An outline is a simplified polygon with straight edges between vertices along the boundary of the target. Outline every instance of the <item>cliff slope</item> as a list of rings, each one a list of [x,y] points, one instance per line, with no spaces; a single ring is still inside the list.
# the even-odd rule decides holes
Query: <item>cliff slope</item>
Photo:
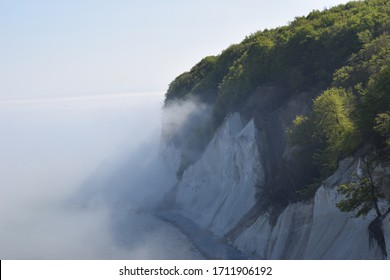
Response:
[[[288,26],[254,33],[239,44],[230,47],[217,56],[208,57],[172,82],[166,95],[165,108],[168,113],[173,106],[192,108],[184,121],[167,121],[164,126],[162,152],[171,170],[177,174],[177,183],[168,195],[172,207],[204,229],[222,238],[246,254],[267,259],[377,259],[386,258],[390,248],[389,180],[390,110],[390,38],[387,32],[390,26],[390,6],[388,1],[368,0],[338,6],[324,11],[314,11],[305,17],[297,18]],[[340,186],[348,187],[344,194],[340,190]],[[370,189],[364,186],[368,179]],[[359,191],[365,195],[356,196]]]

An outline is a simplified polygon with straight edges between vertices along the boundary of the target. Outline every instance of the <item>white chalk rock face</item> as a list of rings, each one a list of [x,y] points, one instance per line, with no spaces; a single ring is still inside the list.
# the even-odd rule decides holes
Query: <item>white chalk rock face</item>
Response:
[[[304,254],[310,230],[312,215],[312,205],[301,203],[293,204],[287,207],[279,217],[275,226],[273,229],[267,249],[266,254],[265,253],[267,259],[300,259],[303,254]]]
[[[271,224],[268,214],[262,214],[253,222],[252,217],[246,215],[255,205],[256,186],[264,186],[265,176],[262,158],[258,148],[257,130],[253,120],[244,125],[239,114],[235,113],[226,120],[215,133],[213,138],[199,159],[185,171],[177,186],[175,199],[183,215],[192,220],[202,228],[206,228],[219,236],[223,236],[233,230],[234,234],[229,237],[235,247],[249,255],[253,254],[264,259],[381,259],[382,255],[377,247],[369,245],[368,225],[375,219],[374,210],[363,218],[355,218],[352,213],[342,213],[335,204],[343,198],[337,191],[337,186],[350,180],[351,174],[359,172],[359,161],[351,158],[343,160],[334,174],[328,178],[316,192],[314,197],[311,201],[290,204],[276,219],[275,223]],[[163,154],[169,161],[171,171],[175,173],[180,163],[180,151],[172,144],[166,147]],[[390,214],[383,219],[383,228],[387,249],[390,254]]]
[[[275,225],[271,226],[269,219],[267,215],[262,215],[247,229],[242,232],[234,242],[235,246],[247,254],[255,254],[264,259],[301,259],[305,252],[310,231],[312,218],[312,204],[297,203],[289,206],[285,209],[279,217]]]
[[[207,228],[221,237],[234,227],[240,220],[255,204],[256,182],[261,184],[264,179],[264,172],[261,164],[260,157],[256,142],[256,131],[255,124],[251,120],[244,128],[240,115],[236,113],[227,119],[217,131],[199,160],[185,171],[179,184],[176,199],[177,203],[182,209],[184,215],[192,219],[202,227]]]
[[[372,211],[366,218],[354,218],[351,213],[343,213],[336,207],[336,203],[343,198],[337,193],[336,186],[349,175],[356,165],[350,158],[342,162],[333,176],[329,177],[317,191],[312,202],[291,204],[278,217],[276,224],[272,227],[267,216],[263,215],[258,218],[254,224],[240,234],[234,243],[236,247],[248,254],[256,254],[265,259],[377,259],[382,257],[377,248],[369,246],[368,225],[376,217]],[[385,238],[389,241],[390,225],[390,217],[383,221]]]
[[[387,215],[383,221],[383,230],[385,238],[386,245],[386,249],[388,254],[387,259],[390,259],[390,215]]]
[[[376,217],[371,214],[364,218],[356,218],[350,213],[343,213],[334,205],[342,198],[337,192],[335,186],[327,187],[322,186],[317,191],[314,199],[313,222],[307,249],[304,258],[308,259],[374,259],[380,257],[374,251],[369,248],[368,224]]]
[[[269,221],[269,217],[266,215],[261,215],[254,224],[242,232],[235,241],[234,244],[240,250],[249,255],[253,254],[257,255],[262,259],[267,259],[267,249],[272,231],[272,228]]]

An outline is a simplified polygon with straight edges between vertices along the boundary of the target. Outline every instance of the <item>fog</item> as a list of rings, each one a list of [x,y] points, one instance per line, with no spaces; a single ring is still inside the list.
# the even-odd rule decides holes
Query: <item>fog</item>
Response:
[[[0,101],[0,259],[193,259],[202,257],[185,235],[176,228],[152,215],[150,211],[163,197],[164,192],[170,188],[176,179],[157,156],[159,151],[163,94],[121,94],[115,95],[32,100]],[[185,112],[178,112],[175,116],[180,120]]]

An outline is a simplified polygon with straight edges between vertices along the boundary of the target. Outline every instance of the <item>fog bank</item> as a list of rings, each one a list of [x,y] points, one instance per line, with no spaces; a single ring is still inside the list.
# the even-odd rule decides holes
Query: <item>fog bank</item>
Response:
[[[161,125],[162,94],[123,94],[119,95],[32,100],[0,101],[0,130],[2,135],[0,149],[0,259],[171,259],[202,258],[186,237],[177,229],[142,210],[152,207],[175,179],[158,159]]]

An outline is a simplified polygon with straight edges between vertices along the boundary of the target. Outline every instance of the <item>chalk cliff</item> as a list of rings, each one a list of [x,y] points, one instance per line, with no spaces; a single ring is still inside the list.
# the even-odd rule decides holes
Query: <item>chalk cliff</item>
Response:
[[[256,32],[245,38],[241,43],[232,45],[217,55],[206,57],[188,71],[180,75],[168,86],[165,102],[165,113],[174,118],[163,125],[163,143],[161,151],[177,180],[168,195],[169,205],[194,222],[201,228],[206,229],[247,254],[266,259],[374,259],[386,257],[389,252],[390,150],[390,38],[389,34],[390,10],[389,0],[365,0],[352,2],[299,17],[285,26]],[[184,121],[179,110],[170,111],[171,107],[190,108]],[[364,174],[361,178],[371,183],[357,182],[357,189],[350,187],[358,174]],[[347,193],[341,195],[337,189],[343,183],[350,183]],[[342,200],[352,202],[341,210],[335,205]],[[365,215],[355,218],[358,209]]]

